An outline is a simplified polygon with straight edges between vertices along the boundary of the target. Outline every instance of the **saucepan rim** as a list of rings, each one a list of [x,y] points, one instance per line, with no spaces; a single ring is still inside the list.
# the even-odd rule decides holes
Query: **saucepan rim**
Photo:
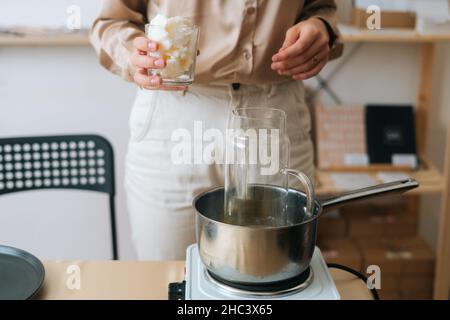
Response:
[[[194,197],[193,202],[193,206],[197,214],[206,220],[216,224],[239,229],[250,230],[254,231],[263,230],[280,230],[289,229],[312,223],[319,218],[323,209],[321,203],[317,199],[313,199],[314,203],[315,213],[312,214],[312,217],[306,220],[299,223],[291,224],[284,226],[246,226],[236,225],[230,224],[212,219],[206,216],[197,209],[197,205],[198,201],[207,195],[217,192],[220,190],[226,191],[223,186],[218,186],[203,192]],[[294,191],[302,196],[306,199],[307,197],[305,193],[295,188],[289,187],[288,192]],[[285,189],[277,186],[271,186],[278,189]]]

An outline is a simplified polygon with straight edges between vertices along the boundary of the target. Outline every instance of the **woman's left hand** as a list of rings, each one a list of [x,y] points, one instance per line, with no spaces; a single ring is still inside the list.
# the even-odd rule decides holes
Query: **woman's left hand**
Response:
[[[318,74],[328,62],[330,53],[329,42],[330,36],[324,22],[317,18],[310,18],[294,26],[287,31],[285,41],[278,53],[273,56],[272,60],[273,62],[271,66],[273,70],[284,76],[289,76],[296,80],[306,80]]]

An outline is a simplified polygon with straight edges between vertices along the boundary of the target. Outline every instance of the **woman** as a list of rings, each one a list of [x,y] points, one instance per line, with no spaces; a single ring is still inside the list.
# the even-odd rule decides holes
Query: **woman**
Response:
[[[212,128],[225,129],[227,117],[231,107],[278,107],[286,112],[288,120],[288,134],[291,141],[291,167],[313,176],[313,149],[310,138],[310,118],[304,100],[304,89],[301,81],[312,77],[319,73],[329,60],[337,54],[335,20],[336,5],[334,0],[182,0],[104,0],[100,15],[93,25],[91,39],[103,66],[128,81],[135,82],[139,88],[130,118],[131,134],[126,164],[126,191],[132,231],[139,259],[144,260],[175,260],[184,259],[186,247],[195,241],[194,213],[191,206],[192,198],[199,192],[217,185],[223,185],[223,173],[221,165],[195,161],[179,165],[171,162],[171,151],[175,144],[171,137],[174,130],[185,129],[194,134],[194,123],[201,123],[202,131]],[[144,25],[157,14],[189,17],[201,28],[200,53],[198,58],[195,84],[189,87],[162,87],[160,78],[148,76],[147,69],[164,68],[165,60],[148,57],[146,53],[158,50],[158,44],[147,39],[144,34]],[[194,135],[194,145],[201,137]]]

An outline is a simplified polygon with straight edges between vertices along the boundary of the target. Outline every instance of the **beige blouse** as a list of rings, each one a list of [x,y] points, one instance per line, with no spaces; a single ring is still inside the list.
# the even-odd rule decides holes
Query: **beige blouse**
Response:
[[[94,23],[91,32],[91,41],[99,56],[100,62],[105,68],[131,82],[135,71],[128,61],[133,50],[132,42],[135,37],[144,35],[144,25],[158,13],[169,17],[176,16],[190,17],[201,28],[200,45],[200,55],[197,60],[196,83],[220,82],[227,83],[237,82],[247,84],[278,83],[291,79],[279,75],[271,69],[271,59],[283,44],[286,32],[289,28],[300,21],[313,17],[319,17],[326,21],[337,37],[335,17],[336,5],[334,0],[169,0],[104,0],[100,14]],[[339,56],[339,46],[334,45],[332,56]]]

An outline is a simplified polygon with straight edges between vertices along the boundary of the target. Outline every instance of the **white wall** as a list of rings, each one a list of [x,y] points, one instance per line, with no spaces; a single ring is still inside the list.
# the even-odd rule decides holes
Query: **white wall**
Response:
[[[0,137],[42,134],[83,133],[99,133],[111,140],[116,152],[120,249],[124,259],[133,259],[135,255],[131,242],[123,189],[123,166],[128,136],[127,123],[135,88],[100,68],[92,49],[86,46],[76,47],[0,47]],[[103,195],[65,191],[51,192],[35,192],[0,197],[0,243],[18,246],[29,250],[44,259],[104,259],[109,257],[110,247],[106,199]],[[418,72],[418,46],[397,44],[381,45],[372,44],[363,46],[346,67],[331,81],[331,85],[347,103],[386,102],[415,103]],[[447,90],[450,86],[450,45],[439,45],[436,56],[434,92],[431,133],[429,148],[438,164],[442,164],[443,155],[442,146],[443,133],[449,122],[449,94]],[[1,0],[0,5],[0,23],[7,17],[16,15],[23,22],[29,19],[11,3],[19,5],[39,3],[35,0]],[[434,243],[438,209],[433,205],[422,216],[422,232],[430,242]],[[38,13],[39,21],[64,20],[65,9],[52,10],[49,16],[45,15],[50,3],[54,4],[56,0],[44,0],[27,12]],[[95,12],[98,7],[98,1],[64,1],[81,4],[82,12]],[[332,70],[338,62],[334,62],[324,71],[324,76]],[[4,13],[12,8],[14,12]]]
[[[2,0],[0,4],[0,26],[22,25],[46,27],[60,27],[66,25],[67,12],[67,8],[72,5],[76,5],[80,7],[81,11],[81,21],[82,27],[88,27],[95,17],[100,7],[100,0]]]
[[[103,135],[111,141],[116,152],[117,206],[121,258],[132,260],[135,256],[131,243],[123,189],[123,166],[128,136],[127,121],[135,90],[133,86],[108,73],[98,65],[95,54],[89,46],[71,47],[0,47],[0,137],[15,136],[80,133],[97,133]],[[44,259],[107,259],[111,254],[107,197],[103,194],[68,191],[45,191],[8,195],[0,198],[0,243],[17,246],[29,250]],[[0,4],[0,25],[28,25],[58,27],[65,25],[67,6],[75,4],[81,7],[82,27],[88,27],[96,15],[101,2],[89,0],[2,0]]]
[[[0,137],[13,136],[82,133],[97,133],[105,136],[112,142],[116,153],[117,194],[117,207],[119,218],[119,226],[120,248],[124,258],[133,258],[124,200],[123,183],[123,163],[128,135],[127,121],[134,94],[134,88],[100,68],[93,50],[89,47],[0,47]],[[69,191],[35,192],[0,197],[0,243],[6,243],[28,249],[44,258],[71,258],[100,259],[109,257],[109,229],[106,197],[100,194],[87,194]]]

